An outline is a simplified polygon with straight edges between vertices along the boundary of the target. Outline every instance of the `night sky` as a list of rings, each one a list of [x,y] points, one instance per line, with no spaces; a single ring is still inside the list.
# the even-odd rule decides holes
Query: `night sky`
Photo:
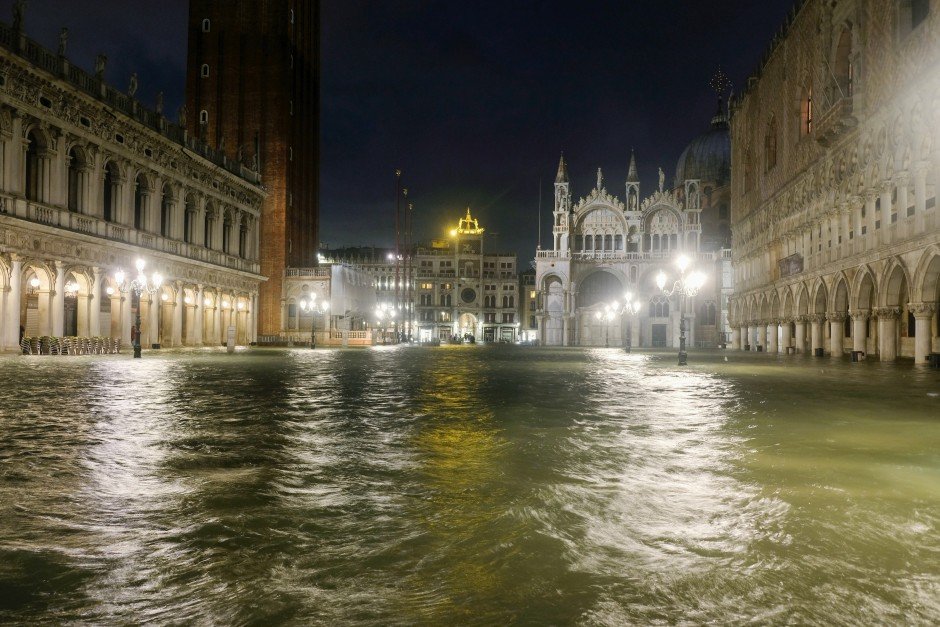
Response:
[[[470,206],[491,235],[488,249],[515,250],[523,262],[534,257],[541,180],[543,239],[549,236],[553,178],[562,149],[569,164],[574,199],[589,193],[601,166],[608,190],[622,198],[630,150],[636,150],[644,197],[656,186],[656,170],[661,164],[671,182],[678,156],[687,142],[706,129],[716,103],[708,81],[720,65],[738,92],[794,4],[793,0],[675,0],[572,2],[521,0],[447,2],[324,0],[322,12],[321,239],[327,246],[385,244],[394,242],[394,169],[400,168],[415,206],[415,240],[439,237]],[[156,91],[165,91],[167,112],[175,112],[182,101],[185,76],[187,2],[183,0],[128,0],[96,1],[30,0],[26,16],[26,33],[55,50],[60,26],[70,27],[69,58],[90,71],[98,51],[108,55],[107,81],[125,89],[131,72],[138,72],[141,101],[152,104]],[[12,0],[0,0],[0,19],[10,22]]]

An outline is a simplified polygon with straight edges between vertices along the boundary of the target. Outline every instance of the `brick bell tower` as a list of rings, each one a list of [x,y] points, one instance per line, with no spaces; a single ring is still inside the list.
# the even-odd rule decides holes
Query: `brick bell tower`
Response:
[[[259,307],[259,334],[276,334],[281,328],[282,285],[285,267],[313,267],[317,262],[319,212],[318,197],[319,153],[319,86],[320,0],[189,0],[186,102],[186,126],[190,134],[250,167],[257,167],[268,195],[263,205],[260,223],[260,273],[269,279],[261,284]]]

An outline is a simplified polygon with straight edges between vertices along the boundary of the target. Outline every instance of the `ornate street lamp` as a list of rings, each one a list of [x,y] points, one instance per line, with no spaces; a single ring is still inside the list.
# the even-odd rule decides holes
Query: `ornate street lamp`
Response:
[[[162,284],[163,278],[159,272],[154,272],[149,279],[144,273],[145,261],[139,258],[135,263],[138,274],[133,280],[127,282],[125,273],[120,269],[115,273],[114,278],[119,290],[124,293],[132,291],[137,297],[138,303],[135,320],[135,332],[133,340],[133,358],[141,358],[141,346],[140,342],[141,328],[141,305],[140,298],[143,293],[153,294],[157,292]]]
[[[311,294],[310,300],[303,299],[299,302],[302,311],[310,311],[312,316],[311,325],[311,349],[316,349],[316,339],[315,335],[316,325],[316,315],[328,312],[330,305],[328,301],[316,301],[316,294]]]
[[[607,320],[607,326],[605,330],[605,347],[609,347],[609,324],[615,317],[620,316],[621,318],[625,315],[630,316],[636,315],[639,311],[640,307],[640,301],[634,301],[632,292],[625,292],[625,302],[614,301],[609,304],[605,304],[603,311],[597,311],[594,316],[599,320]],[[631,325],[628,324],[625,339],[625,352],[631,352]]]
[[[609,347],[609,333],[610,323],[617,314],[614,308],[609,304],[604,304],[604,311],[597,311],[594,316],[599,320],[605,320],[605,347]]]
[[[665,289],[668,279],[666,274],[661,270],[656,277],[656,284],[666,297],[670,298],[673,294],[677,294],[678,306],[680,318],[680,342],[678,360],[678,365],[687,365],[684,308],[684,299],[694,297],[703,285],[706,279],[704,273],[698,271],[686,272],[689,268],[690,260],[684,255],[680,255],[676,261],[679,272],[679,276],[670,289]]]
[[[395,306],[387,303],[382,303],[376,307],[376,315],[378,322],[381,326],[383,335],[383,344],[385,344],[387,340],[387,325],[391,324],[394,330],[396,322],[395,320],[396,314]],[[396,335],[396,344],[397,342],[397,333]],[[387,319],[387,324],[385,323]]]

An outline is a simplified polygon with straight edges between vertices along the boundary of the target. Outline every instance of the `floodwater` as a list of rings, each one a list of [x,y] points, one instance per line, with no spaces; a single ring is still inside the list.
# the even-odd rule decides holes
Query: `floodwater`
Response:
[[[357,625],[746,623],[773,624],[935,624],[940,622],[940,372],[922,367],[733,353],[691,353],[689,367],[678,368],[673,354],[499,346],[333,350],[145,353],[144,357],[10,357],[0,361],[0,623],[353,624]]]

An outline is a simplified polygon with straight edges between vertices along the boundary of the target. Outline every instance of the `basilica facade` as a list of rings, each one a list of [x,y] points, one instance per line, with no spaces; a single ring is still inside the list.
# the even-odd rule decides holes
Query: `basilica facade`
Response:
[[[940,172],[940,3],[935,0],[807,0],[795,11],[733,110],[732,211],[735,291],[731,307],[732,343],[736,349],[839,355],[847,353],[890,361],[903,357],[922,363],[940,349],[937,308],[940,297],[940,226],[936,198]]]
[[[633,154],[624,185],[623,201],[608,191],[599,168],[594,188],[576,203],[572,199],[567,163],[562,156],[556,174],[551,249],[537,250],[535,279],[540,303],[538,315],[540,343],[551,346],[621,346],[663,347],[679,345],[680,319],[687,320],[687,340],[691,346],[723,346],[728,335],[727,304],[731,289],[728,214],[728,187],[730,179],[730,149],[726,111],[720,106],[708,129],[685,149],[677,163],[675,184],[667,189],[661,168],[658,189],[645,198],[641,196],[640,183]],[[681,277],[675,263],[680,256],[689,260],[693,269],[705,274],[706,283],[692,299],[666,294],[655,283],[660,270],[669,277],[669,285]],[[635,310],[623,307],[627,292],[638,305]]]
[[[254,340],[259,285],[258,220],[264,193],[256,173],[192,140],[181,127],[164,118],[159,100],[156,111],[145,108],[136,98],[136,76],[125,93],[103,83],[104,59],[92,75],[72,65],[65,55],[65,38],[57,54],[28,39],[19,28],[0,24],[0,350],[19,350],[23,336],[110,338],[129,345],[136,316],[141,315],[140,336],[142,346],[219,345],[231,327],[239,344]],[[129,284],[141,262],[154,289],[137,297]],[[154,272],[163,278],[158,287],[152,283]]]

